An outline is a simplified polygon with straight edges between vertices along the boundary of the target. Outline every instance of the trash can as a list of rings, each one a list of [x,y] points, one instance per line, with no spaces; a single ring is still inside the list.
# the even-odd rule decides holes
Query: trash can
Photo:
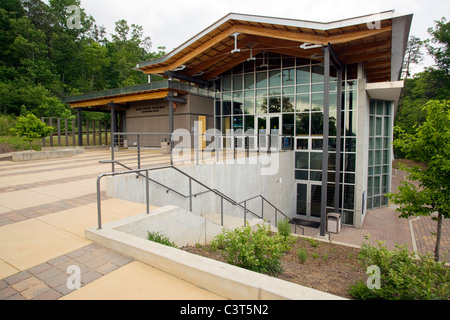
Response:
[[[163,140],[162,138],[161,145],[161,152],[164,154],[170,154],[170,143],[171,145],[170,139],[166,138],[164,138]]]
[[[332,233],[336,233],[337,235],[340,231],[341,227],[341,215],[338,213],[328,213],[327,216],[327,232]]]

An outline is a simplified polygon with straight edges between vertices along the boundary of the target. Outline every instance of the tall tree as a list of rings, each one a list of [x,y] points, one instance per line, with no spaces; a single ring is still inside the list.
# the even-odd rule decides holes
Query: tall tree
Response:
[[[399,138],[394,141],[394,145],[404,153],[407,159],[418,161],[427,164],[425,168],[417,166],[413,167],[402,166],[410,174],[407,178],[399,187],[399,192],[388,194],[389,199],[400,206],[397,211],[401,212],[400,217],[407,218],[414,216],[430,216],[436,213],[437,217],[432,218],[437,221],[436,240],[434,255],[437,262],[439,258],[439,254],[443,219],[449,218],[450,214],[450,100],[443,101],[431,100],[423,107],[427,114],[426,120],[421,126],[417,127],[414,134],[408,134],[400,129]],[[412,182],[418,182],[418,187]]]
[[[423,42],[417,37],[411,36],[408,42],[405,55],[405,59],[403,67],[403,78],[406,79],[411,76],[411,66],[420,64],[424,60],[424,56],[421,50],[423,46]]]
[[[444,16],[440,21],[435,21],[435,26],[428,29],[429,34],[432,35],[432,39],[427,40],[425,44],[429,52],[434,59],[437,65],[438,69],[444,71],[446,75],[449,75],[450,67],[450,22],[448,22]]]

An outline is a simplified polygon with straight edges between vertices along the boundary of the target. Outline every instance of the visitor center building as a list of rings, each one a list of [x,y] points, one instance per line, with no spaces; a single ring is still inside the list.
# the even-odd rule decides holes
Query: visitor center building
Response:
[[[131,87],[114,89],[66,98],[66,102],[79,111],[105,111],[113,113],[113,131],[159,133],[171,133],[180,127],[192,132],[196,122],[200,124],[200,133],[215,128],[224,134],[275,132],[283,138],[293,158],[291,171],[294,183],[285,187],[295,189],[296,197],[291,216],[311,220],[323,221],[327,212],[339,211],[343,224],[362,228],[366,211],[388,205],[386,194],[390,189],[393,154],[392,147],[394,117],[402,88],[401,72],[412,19],[412,15],[387,11],[380,13],[330,22],[317,22],[231,13],[221,19],[161,58],[140,63],[135,68],[146,74],[163,76],[166,80]],[[160,136],[148,138],[144,145],[155,148],[160,142]]]

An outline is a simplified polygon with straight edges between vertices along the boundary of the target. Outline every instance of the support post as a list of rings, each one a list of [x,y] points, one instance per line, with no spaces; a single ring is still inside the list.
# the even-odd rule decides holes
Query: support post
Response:
[[[330,54],[328,45],[323,47],[324,57],[324,103],[323,126],[323,143],[322,166],[322,178],[321,201],[320,226],[320,236],[325,236],[326,226],[326,216],[327,194],[328,167],[329,137],[329,100],[330,78]]]
[[[342,106],[342,74],[343,70],[340,68],[338,68],[337,75],[337,106],[336,139],[336,156],[335,183],[334,206],[335,212],[338,213],[339,211],[340,177],[341,151],[341,130],[342,116],[341,112]]]
[[[68,136],[68,119],[66,118],[64,119],[65,131],[65,145],[67,146],[69,145]]]
[[[45,147],[46,145],[46,137],[43,137],[42,140],[42,146]],[[41,121],[45,124],[45,118],[43,117],[41,117]]]
[[[90,122],[87,118],[86,121],[86,143],[88,147],[90,144]]]
[[[50,135],[50,147],[53,147],[53,132],[51,132]],[[53,119],[51,116],[49,119],[49,126],[52,126],[53,128]]]
[[[73,146],[76,146],[76,139],[75,135],[76,137],[75,124],[75,119],[72,119],[72,142]]]
[[[77,114],[78,132],[78,146],[83,146],[82,126],[82,117],[81,110],[79,107],[77,110]]]
[[[58,143],[58,147],[62,146],[61,145],[61,122],[59,116],[57,119],[57,131]]]

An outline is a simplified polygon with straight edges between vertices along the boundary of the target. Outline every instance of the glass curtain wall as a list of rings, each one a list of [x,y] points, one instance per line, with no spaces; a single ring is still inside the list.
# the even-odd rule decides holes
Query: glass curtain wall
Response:
[[[367,209],[377,208],[388,205],[388,198],[384,195],[390,191],[391,169],[391,142],[392,120],[392,103],[388,101],[374,100],[370,100],[370,107],[369,140],[369,157],[368,180],[368,188]]]
[[[323,118],[324,67],[320,63],[310,60],[271,53],[261,53],[256,56],[256,60],[247,61],[222,74],[216,82],[215,108],[216,128],[225,133],[229,130],[243,129],[244,131],[257,129],[255,117],[259,115],[279,115],[281,119],[281,134],[294,136],[295,163],[294,174],[298,187],[298,214],[305,214],[301,211],[308,206],[309,217],[317,217],[316,211],[311,210],[313,198],[320,194],[322,170]],[[344,71],[342,84],[341,168],[340,208],[343,214],[343,224],[353,225],[355,180],[357,111],[357,82]],[[332,66],[330,74],[330,100],[329,137],[328,194],[327,205],[328,211],[334,211],[333,205],[335,173],[337,118],[337,73]]]

